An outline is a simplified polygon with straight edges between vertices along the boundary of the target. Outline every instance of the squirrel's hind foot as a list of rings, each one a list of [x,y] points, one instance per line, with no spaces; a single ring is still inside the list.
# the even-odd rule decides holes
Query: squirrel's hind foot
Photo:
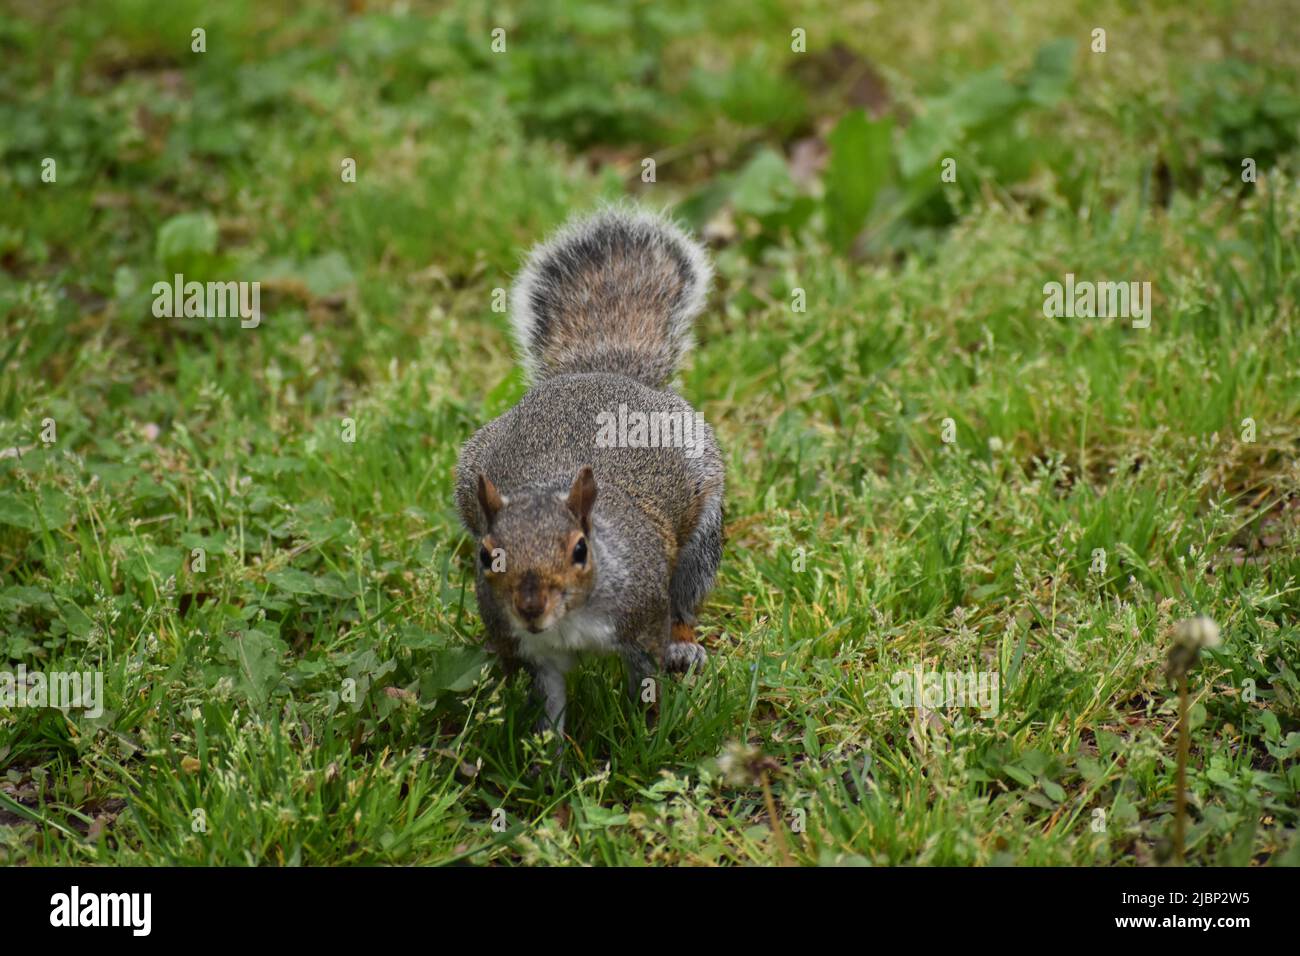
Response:
[[[699,644],[695,642],[693,636],[688,640],[676,639],[667,645],[663,654],[663,668],[670,673],[685,673],[694,666],[697,671],[705,664],[708,656],[706,650]]]

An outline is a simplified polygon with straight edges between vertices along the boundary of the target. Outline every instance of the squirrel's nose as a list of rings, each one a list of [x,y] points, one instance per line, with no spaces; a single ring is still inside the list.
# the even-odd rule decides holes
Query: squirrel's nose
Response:
[[[515,608],[522,618],[530,622],[540,617],[545,609],[545,597],[540,589],[529,589],[516,593],[514,600]]]

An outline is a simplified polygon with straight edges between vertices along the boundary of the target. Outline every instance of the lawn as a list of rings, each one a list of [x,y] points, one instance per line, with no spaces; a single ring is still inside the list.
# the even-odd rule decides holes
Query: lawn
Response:
[[[1300,10],[1288,2],[967,4],[815,2],[266,2],[268,0],[0,3],[0,695],[0,864],[679,864],[1158,865],[1173,860],[1179,698],[1164,671],[1180,620],[1212,617],[1223,636],[1190,670],[1186,858],[1190,865],[1300,864]],[[666,682],[655,726],[625,697],[616,660],[588,660],[573,677],[564,760],[536,735],[525,679],[505,680],[484,652],[472,585],[477,547],[456,519],[451,484],[459,444],[522,395],[502,303],[525,250],[572,214],[620,198],[671,211],[708,241],[718,276],[679,387],[716,428],[727,465],[726,547],[718,584],[700,616],[709,667]],[[165,314],[153,284],[186,280],[260,282],[260,321]],[[1123,315],[1054,314],[1045,286],[1121,282],[1135,293]],[[77,672],[103,678],[100,707],[28,706],[32,677]]]

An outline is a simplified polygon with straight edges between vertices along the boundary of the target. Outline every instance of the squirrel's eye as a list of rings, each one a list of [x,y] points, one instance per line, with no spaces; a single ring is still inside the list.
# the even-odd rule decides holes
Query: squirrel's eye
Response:
[[[484,544],[480,551],[480,561],[484,569],[491,570],[492,564],[492,554]]]
[[[585,565],[587,558],[587,547],[585,539],[580,538],[574,546],[572,554],[573,563],[577,565]]]

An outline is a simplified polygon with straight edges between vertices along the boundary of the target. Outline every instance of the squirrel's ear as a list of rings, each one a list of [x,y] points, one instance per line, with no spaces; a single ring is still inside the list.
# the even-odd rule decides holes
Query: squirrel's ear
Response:
[[[597,489],[593,471],[590,466],[583,466],[575,477],[570,489],[566,504],[579,521],[585,533],[590,533],[590,514],[596,498]]]
[[[477,487],[477,498],[486,521],[490,525],[503,504],[501,495],[493,484],[484,473],[480,472],[478,476]]]

